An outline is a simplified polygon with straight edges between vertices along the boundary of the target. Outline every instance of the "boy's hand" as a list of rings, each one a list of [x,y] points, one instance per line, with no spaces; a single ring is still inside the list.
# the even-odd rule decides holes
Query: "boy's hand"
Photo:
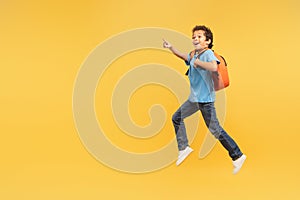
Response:
[[[164,39],[163,40],[163,47],[166,48],[171,48],[172,46],[169,42]]]
[[[167,41],[165,39],[161,39],[163,40],[163,47],[166,48],[167,48],[174,54],[178,57],[186,61],[187,61],[188,57],[188,55],[183,53],[182,53],[174,47]]]

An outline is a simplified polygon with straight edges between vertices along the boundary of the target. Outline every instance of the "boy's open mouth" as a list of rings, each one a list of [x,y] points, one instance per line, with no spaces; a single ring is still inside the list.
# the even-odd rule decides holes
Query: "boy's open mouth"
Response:
[[[199,42],[197,42],[193,44],[195,45],[195,46],[199,44]]]

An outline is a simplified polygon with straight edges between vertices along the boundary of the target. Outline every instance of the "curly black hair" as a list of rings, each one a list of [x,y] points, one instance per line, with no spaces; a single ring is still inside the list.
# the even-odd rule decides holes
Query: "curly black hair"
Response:
[[[204,31],[204,35],[206,36],[206,40],[207,42],[210,38],[211,41],[209,45],[208,44],[208,48],[210,48],[210,50],[213,46],[213,34],[211,30],[207,27],[203,25],[197,25],[193,28],[192,32],[194,33],[196,31],[200,30]]]

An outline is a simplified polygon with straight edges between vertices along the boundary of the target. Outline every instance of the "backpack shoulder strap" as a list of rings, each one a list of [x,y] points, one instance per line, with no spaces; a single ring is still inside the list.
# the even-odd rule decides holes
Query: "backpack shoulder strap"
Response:
[[[191,60],[194,56],[196,52],[194,49],[193,52],[192,50],[189,54]],[[199,54],[197,56],[198,60],[200,57],[208,48],[204,50]],[[189,69],[188,69],[185,74],[186,75],[188,75],[189,71]]]
[[[191,60],[192,58],[195,54],[195,50],[191,51],[189,54]]]
[[[207,52],[205,51],[209,49],[207,48],[205,49],[197,55],[198,60],[199,59],[201,55],[205,52]]]

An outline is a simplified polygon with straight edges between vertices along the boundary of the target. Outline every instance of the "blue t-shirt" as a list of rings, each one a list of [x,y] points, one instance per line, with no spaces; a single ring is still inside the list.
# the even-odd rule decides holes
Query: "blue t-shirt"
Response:
[[[186,61],[186,63],[189,67],[189,71],[188,75],[190,82],[190,92],[189,101],[194,102],[206,103],[215,101],[215,97],[214,84],[212,78],[212,72],[208,70],[206,70],[200,67],[195,68],[194,63],[198,55],[195,54],[191,59],[189,54],[188,57],[188,61]],[[199,59],[204,62],[210,62],[215,60],[218,64],[220,62],[215,56],[212,50],[208,49],[208,50],[201,54]]]

